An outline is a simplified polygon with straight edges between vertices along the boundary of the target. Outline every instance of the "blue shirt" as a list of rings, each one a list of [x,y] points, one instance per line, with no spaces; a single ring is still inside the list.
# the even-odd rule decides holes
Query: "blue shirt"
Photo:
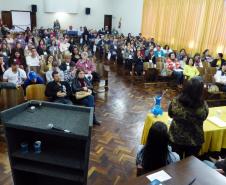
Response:
[[[44,80],[39,76],[38,75],[35,83],[28,79],[25,80],[24,85],[25,90],[27,87],[27,86],[37,84],[44,84]]]
[[[160,57],[164,57],[165,55],[163,51],[163,50],[158,51],[157,49],[155,52],[154,50],[154,55],[156,58]]]

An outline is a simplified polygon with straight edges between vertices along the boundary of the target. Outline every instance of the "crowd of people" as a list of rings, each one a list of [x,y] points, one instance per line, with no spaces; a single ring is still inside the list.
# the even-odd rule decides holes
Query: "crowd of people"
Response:
[[[179,52],[172,49],[167,44],[163,47],[156,42],[154,38],[148,39],[144,38],[140,33],[138,36],[133,36],[129,33],[128,36],[121,35],[116,32],[111,33],[107,27],[99,31],[89,30],[86,27],[80,28],[77,37],[70,37],[69,31],[61,32],[56,28],[61,28],[57,20],[54,24],[54,29],[42,29],[32,31],[28,28],[24,33],[18,33],[14,39],[8,31],[1,40],[0,51],[4,62],[1,62],[0,77],[2,80],[3,72],[15,61],[18,63],[20,68],[28,72],[35,67],[40,67],[40,73],[47,78],[47,82],[53,79],[50,74],[46,75],[46,74],[51,68],[51,62],[57,61],[60,75],[63,81],[63,71],[67,81],[68,80],[71,84],[70,72],[74,76],[76,69],[84,69],[87,75],[89,74],[90,78],[94,77],[94,80],[98,80],[98,74],[95,72],[94,57],[97,52],[101,58],[117,61],[118,64],[123,64],[125,69],[129,71],[131,75],[145,75],[144,65],[147,64],[155,68],[156,68],[158,62],[163,63],[163,69],[160,70],[161,76],[173,76],[175,79],[179,88],[181,88],[184,80],[200,75],[198,68],[202,68],[204,63],[209,63],[210,66],[215,67],[219,69],[215,76],[216,81],[222,91],[225,91],[226,87],[226,76],[224,67],[225,61],[222,53],[218,53],[218,57],[214,59],[209,53],[208,48],[201,54],[197,53],[193,56],[182,49]],[[72,67],[69,73],[68,70]]]
[[[98,31],[80,27],[79,34],[75,37],[71,37],[67,31],[61,32],[59,22],[54,22],[54,29],[36,29],[30,30],[28,27],[25,32],[11,33],[10,30],[1,32],[0,41],[0,81],[11,83],[18,87],[21,86],[26,90],[29,85],[36,84],[46,84],[46,89],[45,93],[49,100],[54,102],[66,104],[80,104],[89,107],[95,108],[95,93],[93,90],[93,82],[99,82],[100,78],[96,71],[95,60],[97,55],[101,59],[118,62],[132,75],[145,75],[144,65],[147,63],[155,69],[160,61],[164,66],[160,74],[167,76],[173,76],[176,80],[178,87],[181,88],[184,79],[188,80],[180,96],[174,99],[169,106],[169,115],[173,120],[168,133],[167,129],[164,123],[158,122],[153,125],[149,132],[148,140],[146,145],[141,147],[138,153],[137,161],[137,165],[148,171],[153,170],[191,155],[197,156],[204,141],[203,124],[208,115],[208,107],[202,97],[204,85],[197,68],[202,68],[205,62],[218,69],[214,77],[221,90],[226,92],[226,62],[223,58],[223,54],[218,52],[218,57],[214,59],[209,53],[208,49],[201,54],[197,53],[193,56],[187,53],[185,49],[181,49],[178,53],[167,45],[163,47],[153,39],[144,38],[141,33],[137,36],[118,34],[118,32],[109,30],[107,27]],[[94,124],[99,125],[94,113]],[[220,162],[216,162],[211,165],[216,167]],[[225,166],[219,169],[225,172]]]

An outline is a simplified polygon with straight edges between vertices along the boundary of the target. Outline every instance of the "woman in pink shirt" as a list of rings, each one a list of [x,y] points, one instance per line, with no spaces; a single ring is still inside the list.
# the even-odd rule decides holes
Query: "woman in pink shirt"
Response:
[[[183,79],[183,69],[181,67],[180,63],[176,58],[176,56],[174,52],[170,52],[172,53],[169,53],[169,57],[166,61],[166,66],[168,71],[172,72],[172,74],[175,78],[178,86],[180,88],[182,87]]]
[[[81,55],[82,59],[78,60],[78,62],[76,64],[76,68],[82,70],[84,70],[86,74],[86,78],[88,78],[90,80],[95,81],[99,81],[99,76],[96,72],[96,67],[94,63],[88,58],[88,54],[87,52],[83,52]]]

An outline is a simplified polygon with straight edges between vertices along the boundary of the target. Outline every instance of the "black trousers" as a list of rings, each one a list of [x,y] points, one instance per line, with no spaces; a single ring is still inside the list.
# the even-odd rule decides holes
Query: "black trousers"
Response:
[[[134,66],[135,71],[139,77],[140,76],[141,76],[144,70],[143,69],[143,63],[142,65],[140,64],[136,65],[135,63],[135,68]]]
[[[197,157],[198,157],[198,155],[200,151],[202,146],[192,146],[180,145],[172,143],[171,144],[173,152],[176,152],[180,157],[180,159],[182,159],[193,155]]]
[[[126,59],[125,62],[125,69],[131,71],[132,71],[133,59]]]

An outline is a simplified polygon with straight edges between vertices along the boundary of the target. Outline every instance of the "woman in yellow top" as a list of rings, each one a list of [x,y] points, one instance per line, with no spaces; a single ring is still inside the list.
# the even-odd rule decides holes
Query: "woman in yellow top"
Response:
[[[46,72],[52,69],[52,64],[54,60],[55,62],[55,60],[54,56],[50,55],[45,59],[44,57],[41,63],[40,75],[44,78],[42,79],[46,79]]]
[[[51,55],[49,55],[46,60],[43,60],[41,64],[41,70],[40,71],[41,75],[44,75],[45,77],[46,72],[52,69],[52,64],[54,60],[54,57]]]
[[[183,73],[185,77],[185,79],[189,79],[189,80],[194,77],[196,76],[200,76],[198,75],[200,74],[198,70],[194,65],[194,61],[193,58],[189,58],[187,61],[183,71]]]

